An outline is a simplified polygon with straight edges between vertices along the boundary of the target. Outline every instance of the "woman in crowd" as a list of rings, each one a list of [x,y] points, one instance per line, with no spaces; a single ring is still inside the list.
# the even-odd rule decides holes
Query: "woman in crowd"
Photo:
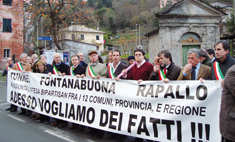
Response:
[[[36,64],[36,71],[37,69],[36,73],[40,73],[47,74],[51,75],[51,72],[47,71],[47,69],[45,63],[42,61],[38,61]],[[37,114],[37,117],[35,117],[31,118],[37,121],[35,122],[42,122],[49,123],[49,121],[50,117],[45,115],[39,114]]]

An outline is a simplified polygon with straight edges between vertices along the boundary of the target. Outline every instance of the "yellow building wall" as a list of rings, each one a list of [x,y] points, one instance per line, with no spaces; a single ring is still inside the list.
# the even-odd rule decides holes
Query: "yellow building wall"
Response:
[[[75,34],[75,40],[79,40],[79,41],[91,44],[95,44],[95,45],[99,46],[99,49],[97,49],[103,51],[104,49],[103,34],[101,33],[94,33],[78,32],[60,32],[58,35],[58,39],[70,39],[72,40],[72,34]],[[84,35],[84,40],[81,40],[81,35]],[[99,35],[99,40],[96,40],[96,36]],[[61,35],[63,35],[62,38],[61,37]]]

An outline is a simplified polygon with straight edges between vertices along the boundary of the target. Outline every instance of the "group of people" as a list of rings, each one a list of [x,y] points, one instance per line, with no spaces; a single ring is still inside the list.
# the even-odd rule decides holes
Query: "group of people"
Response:
[[[113,50],[108,53],[109,62],[106,64],[100,62],[98,54],[96,51],[89,52],[88,56],[90,62],[88,64],[84,62],[84,56],[81,52],[71,57],[71,61],[72,65],[70,67],[62,61],[59,53],[54,53],[54,59],[52,64],[47,64],[45,55],[40,55],[40,59],[36,54],[32,55],[29,63],[25,52],[20,55],[20,61],[14,64],[11,58],[8,58],[4,73],[6,74],[10,68],[24,72],[28,71],[29,72],[62,75],[67,75],[79,77],[91,77],[92,79],[107,78],[115,79],[117,81],[120,79],[136,80],[139,85],[142,81],[151,80],[161,80],[167,83],[172,80],[198,80],[203,83],[206,80],[220,80],[223,91],[220,114],[220,131],[222,135],[222,141],[225,142],[235,141],[235,92],[233,80],[235,77],[235,59],[232,58],[229,53],[230,49],[229,43],[225,41],[220,41],[215,44],[214,49],[189,49],[188,53],[188,63],[182,68],[176,65],[175,64],[172,59],[172,54],[167,50],[160,51],[156,57],[153,64],[148,62],[145,57],[145,51],[141,49],[136,49],[134,52],[134,56],[129,56],[128,59],[129,65],[121,61],[121,53],[117,50]],[[50,117],[35,113],[33,113],[29,110],[22,108],[19,114],[23,115],[27,115],[39,122],[43,122],[48,123]],[[55,119],[55,121],[50,125],[63,127],[67,125],[66,121]],[[13,112],[17,111],[17,106],[11,104],[10,108],[5,110]],[[76,128],[79,125],[73,124],[70,128]],[[127,70],[128,66],[134,66],[129,70]],[[136,141],[142,141],[142,139],[136,139]],[[84,125],[79,127],[84,129]],[[101,131],[100,135],[104,134]]]

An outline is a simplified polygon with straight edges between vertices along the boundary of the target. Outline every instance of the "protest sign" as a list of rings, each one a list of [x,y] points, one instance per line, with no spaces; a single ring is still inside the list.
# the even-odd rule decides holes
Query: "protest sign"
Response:
[[[199,81],[171,81],[167,84],[162,81],[145,81],[138,85],[137,81],[129,80],[122,80],[118,81],[102,78],[98,80],[87,77],[83,78],[77,78],[73,76],[62,76],[33,73],[25,73],[11,70],[8,75],[7,101],[18,106],[31,110],[38,113],[47,115],[51,117],[103,130],[116,133],[158,141],[180,141],[184,142],[193,141],[209,141],[214,142],[220,140],[219,125],[219,116],[221,96],[221,88],[219,81],[206,81],[203,84]]]

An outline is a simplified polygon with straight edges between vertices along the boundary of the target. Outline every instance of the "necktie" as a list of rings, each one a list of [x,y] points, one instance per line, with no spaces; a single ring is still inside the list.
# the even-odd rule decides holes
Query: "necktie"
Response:
[[[196,80],[196,79],[195,76],[196,78],[195,71],[196,67],[192,67],[191,78],[191,80]]]

